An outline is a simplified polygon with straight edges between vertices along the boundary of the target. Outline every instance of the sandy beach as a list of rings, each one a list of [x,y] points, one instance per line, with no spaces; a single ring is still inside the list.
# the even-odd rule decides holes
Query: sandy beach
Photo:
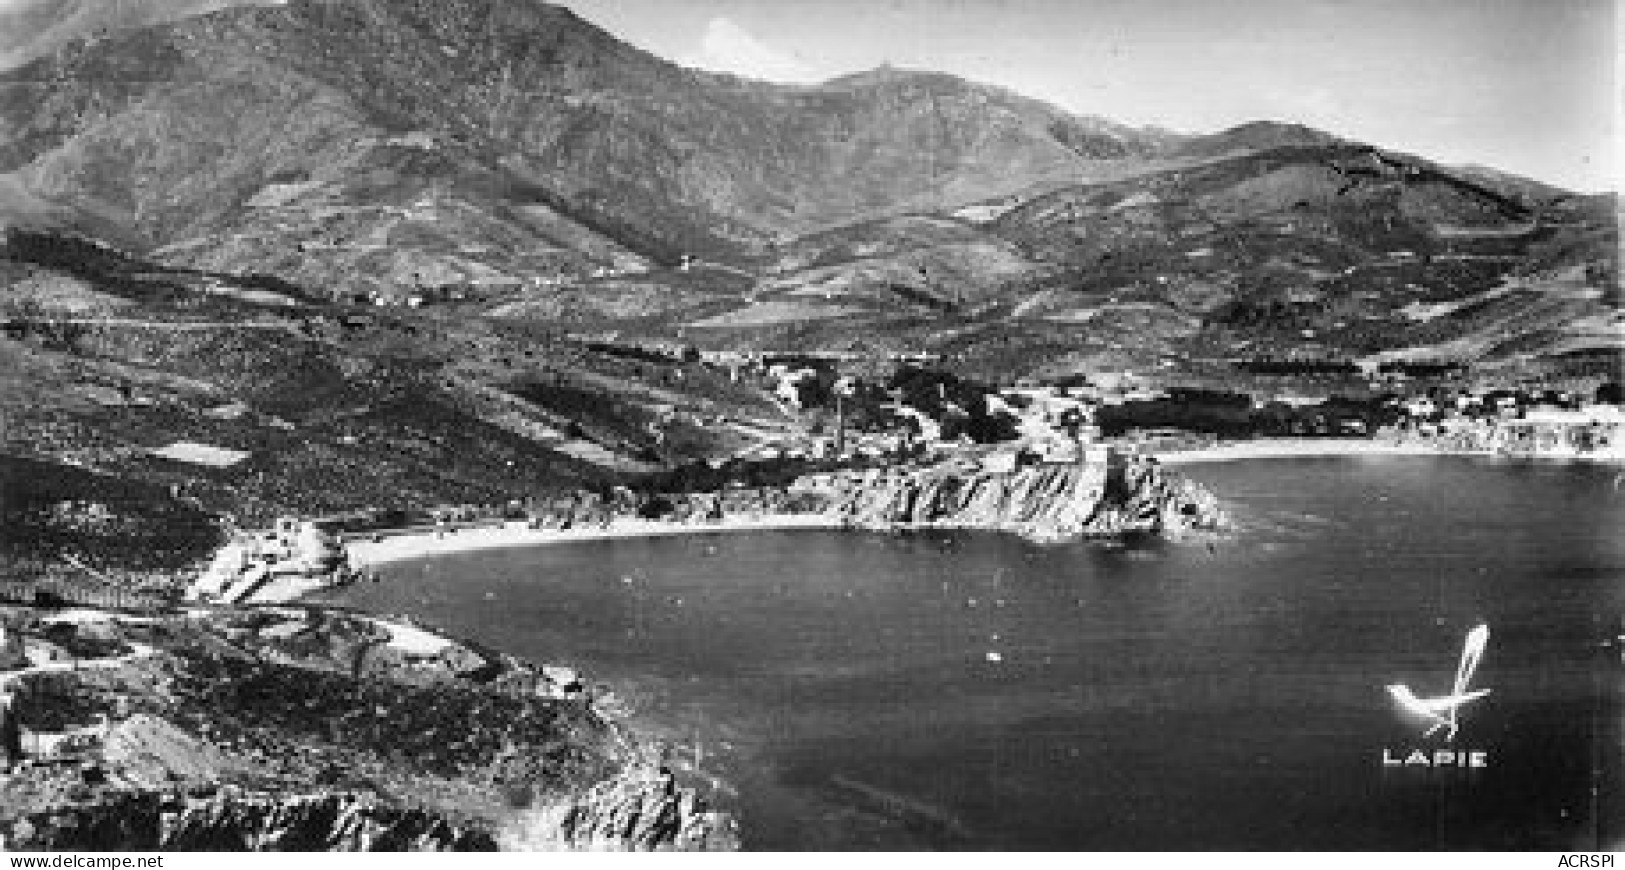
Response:
[[[351,566],[361,571],[402,561],[490,549],[522,547],[623,538],[800,528],[835,529],[846,527],[841,519],[821,514],[778,514],[757,516],[732,516],[717,522],[682,523],[623,518],[606,525],[566,529],[534,528],[522,522],[445,529],[415,529],[384,536],[376,540],[361,535],[344,542]],[[1273,458],[1384,455],[1442,455],[1448,452],[1424,443],[1399,443],[1352,438],[1297,438],[1224,443],[1205,448],[1152,454],[1161,464],[1176,465]],[[327,587],[325,578],[275,577],[251,597],[257,603],[285,603]]]
[[[461,529],[441,534],[434,532],[412,533],[385,537],[380,540],[358,539],[347,542],[346,549],[353,565],[363,569],[405,560],[489,549],[649,536],[804,528],[842,528],[842,522],[837,518],[816,514],[780,514],[755,517],[731,517],[716,523],[676,523],[651,520],[619,519],[607,526],[564,529],[532,528],[523,523]]]
[[[1204,448],[1185,451],[1172,451],[1153,454],[1160,463],[1168,465],[1275,458],[1385,455],[1445,455],[1453,453],[1422,442],[1400,443],[1357,438],[1283,438],[1223,443]]]
[[[636,537],[803,528],[843,528],[842,520],[819,514],[780,514],[751,517],[730,517],[715,523],[677,523],[654,520],[617,519],[609,525],[567,529],[533,528],[522,522],[441,531],[419,530],[389,535],[377,540],[359,536],[345,542],[351,564],[362,570],[401,561],[482,550]],[[1268,458],[1371,455],[1440,455],[1441,451],[1425,444],[1399,444],[1362,439],[1306,438],[1225,443],[1202,449],[1153,454],[1163,464],[1172,465]],[[262,589],[255,600],[288,600],[311,590],[285,583],[286,589]]]

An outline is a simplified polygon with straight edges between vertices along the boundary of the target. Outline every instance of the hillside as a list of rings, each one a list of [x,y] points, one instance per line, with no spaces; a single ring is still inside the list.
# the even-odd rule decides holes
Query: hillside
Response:
[[[662,729],[671,745],[644,744],[599,713],[625,707],[566,668],[522,662],[425,626],[319,604],[175,607],[199,567],[226,541],[296,516],[347,530],[353,548],[403,526],[445,546],[553,527],[594,531],[614,518],[693,523],[824,510],[847,526],[1004,529],[1040,539],[1166,534],[1225,522],[1216,498],[1148,460],[1062,441],[1093,421],[1108,436],[1189,422],[1211,400],[1221,433],[1299,432],[1291,394],[1352,394],[1329,408],[1392,409],[1381,390],[1437,396],[1439,386],[1559,386],[1595,396],[1624,353],[1617,195],[1581,196],[1484,167],[1455,168],[1288,122],[1259,121],[1203,136],[1119,124],[941,73],[883,67],[808,86],[775,85],[678,67],[539,0],[0,0],[0,571],[1,738],[26,730],[35,760],[0,745],[0,844],[40,849],[732,848],[734,823],[700,798],[724,791],[678,722]],[[226,548],[212,577],[227,603],[302,585],[280,572],[303,560]],[[1032,378],[1076,383],[1167,387],[1167,398],[1098,409],[995,386]],[[328,541],[316,553],[346,583],[367,577]],[[1406,383],[1372,381],[1371,370],[1395,362],[1422,372]],[[1329,409],[1313,431],[1344,431]]]
[[[1257,121],[1240,125],[1211,135],[1196,137],[1175,145],[1170,149],[1173,154],[1190,157],[1212,157],[1290,147],[1319,147],[1339,144],[1342,140],[1328,133],[1298,124]]]
[[[0,75],[0,314],[5,453],[161,486],[191,508],[256,524],[278,514],[535,497],[692,459],[724,457],[787,420],[761,381],[628,346],[932,354],[942,367],[988,379],[1135,371],[1167,382],[1249,384],[1248,362],[1280,359],[1457,361],[1496,381],[1608,375],[1622,346],[1615,197],[1580,197],[1487,169],[1462,171],[1297,125],[1261,121],[1200,137],[1125,126],[940,73],[882,68],[811,86],[779,86],[684,69],[632,47],[560,8],[529,0],[314,0],[192,14],[200,3],[133,2],[26,8],[37,58]],[[203,470],[155,461],[150,451],[175,441],[198,441],[248,454],[232,469]]]
[[[690,252],[737,263],[785,234],[901,209],[941,207],[1088,176],[1098,167],[1151,153],[1165,137],[1066,113],[1008,92],[939,74],[881,70],[809,88],[778,87],[683,69],[626,45],[563,9],[532,1],[327,0],[267,8],[237,8],[71,44],[0,77],[0,178],[59,209],[109,220],[167,262],[244,273],[276,274],[345,292],[375,290],[379,280],[428,284],[473,281],[506,287],[537,275],[579,276],[598,269],[635,270]]]
[[[273,5],[280,0],[14,0],[0,8],[0,70],[15,67],[77,40],[99,38],[122,30],[173,21],[228,6],[255,4]]]
[[[170,269],[83,240],[11,230],[0,248],[0,373],[0,453],[14,463],[0,508],[11,531],[0,544],[0,560],[38,567],[60,561],[67,546],[99,563],[120,565],[153,534],[154,516],[207,514],[239,526],[262,527],[281,514],[309,515],[365,508],[417,508],[456,503],[493,504],[609,485],[627,472],[737,448],[741,435],[696,422],[719,414],[773,420],[778,413],[758,390],[697,365],[629,358],[594,349],[557,331],[515,323],[330,306],[287,285]],[[241,451],[243,460],[220,468],[160,458],[153,451],[178,441]],[[110,529],[107,548],[82,531],[63,535],[60,511],[93,510]],[[213,535],[188,533],[171,568],[196,558],[213,543]]]
[[[695,792],[669,772],[651,762],[659,750],[638,741],[582,695],[597,688],[553,683],[558,669],[506,656],[417,625],[317,606],[131,615],[93,609],[60,611],[0,606],[8,731],[29,745],[30,760],[14,766],[6,746],[7,775],[0,778],[0,825],[11,849],[169,851],[491,851],[504,849],[653,850],[738,848],[736,824]]]
[[[977,371],[1014,373],[1150,366],[1272,354],[1456,353],[1494,361],[1597,348],[1611,340],[1595,298],[1613,274],[1612,206],[1486,169],[1453,170],[1293,124],[1259,121],[1201,137],[1132,128],[940,73],[884,67],[811,86],[779,86],[684,69],[634,48],[562,9],[531,0],[325,0],[191,15],[195,4],[147,2],[103,10],[131,27],[106,27],[0,76],[0,223],[88,234],[172,268],[281,280],[340,303],[454,295],[487,312],[722,346],[939,350]],[[1558,279],[1555,304],[1524,285],[1507,298],[1541,309],[1536,337],[1519,336],[1516,316],[1488,322],[1420,316],[1497,288],[1505,275],[1567,275],[1576,266],[1587,276],[1578,290]],[[672,268],[686,256],[699,258],[698,274]]]
[[[1212,137],[1216,157],[1190,163],[1148,159],[1133,176],[1069,186],[1031,197],[1007,197],[954,210],[868,221],[804,236],[778,247],[755,286],[725,311],[714,297],[679,323],[680,311],[666,312],[668,322],[704,343],[790,349],[870,348],[937,351],[959,369],[989,377],[1131,369],[1169,376],[1246,380],[1234,361],[1286,358],[1456,359],[1511,376],[1603,371],[1622,343],[1617,321],[1617,236],[1607,206],[1586,197],[1526,197],[1527,186],[1492,177],[1463,177],[1422,159],[1285,127],[1274,137],[1251,125]],[[1238,142],[1318,141],[1237,152]]]

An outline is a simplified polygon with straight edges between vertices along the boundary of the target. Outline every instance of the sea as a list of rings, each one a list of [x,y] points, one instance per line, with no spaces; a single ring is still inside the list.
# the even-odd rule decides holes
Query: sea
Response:
[[[660,741],[668,765],[739,818],[746,848],[784,850],[1625,849],[1625,703],[1625,493],[1612,467],[1460,457],[1363,456],[1204,463],[1180,468],[1218,493],[1236,520],[1232,533],[1188,540],[1040,545],[998,533],[761,531],[593,541],[456,555],[389,565],[384,581],[347,590],[344,603],[405,615],[541,662],[573,665],[607,687],[637,727]],[[1455,708],[1454,729],[1401,707],[1387,687],[1400,684],[1422,699],[1489,690]],[[1478,666],[1459,684],[1465,636],[1480,624],[1489,631]]]

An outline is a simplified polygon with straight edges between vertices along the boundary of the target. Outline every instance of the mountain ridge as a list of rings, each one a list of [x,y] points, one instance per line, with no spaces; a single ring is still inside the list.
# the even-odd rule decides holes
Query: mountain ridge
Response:
[[[657,466],[739,456],[751,443],[816,422],[780,404],[771,381],[719,364],[745,351],[792,359],[831,353],[868,371],[907,360],[991,383],[1133,374],[1155,383],[1276,394],[1373,390],[1360,368],[1410,360],[1490,384],[1595,383],[1616,373],[1621,348],[1617,198],[1561,195],[1283,122],[1254,122],[1204,138],[1114,125],[944,74],[882,70],[812,86],[780,86],[676,67],[546,4],[492,0],[304,0],[285,6],[230,9],[66,44],[0,78],[0,377],[5,450],[175,486],[209,510],[260,523],[280,514],[471,501],[500,503],[554,489],[606,485]],[[152,449],[179,440],[220,445],[251,457],[220,473],[153,464]],[[1268,376],[1270,368],[1332,372],[1313,382]]]
[[[1053,343],[1084,342],[1122,311],[1158,312],[1148,347],[1178,334],[1235,347],[1273,316],[1297,323],[1295,347],[1329,353],[1391,349],[1360,330],[1329,347],[1321,337],[1347,320],[1286,313],[1324,291],[1387,295],[1392,305],[1339,305],[1404,337],[1392,311],[1490,291],[1501,274],[1550,272],[1563,257],[1597,257],[1598,244],[1560,239],[1601,231],[1604,206],[1500,173],[1461,171],[1296,124],[1257,120],[1203,137],[1117,124],[944,73],[883,67],[808,85],[778,85],[679,67],[620,40],[564,8],[527,0],[304,0],[286,5],[236,7],[66,45],[0,77],[0,223],[41,224],[97,236],[176,268],[277,277],[341,301],[390,300],[466,287],[504,314],[561,310],[555,287],[568,286],[595,319],[594,288],[648,300],[643,325],[681,331],[737,323],[769,324],[795,345],[861,335],[884,344],[941,344],[934,329],[949,337],[1080,318]],[[1455,279],[1430,264],[1412,281],[1343,287],[1324,263],[1355,270],[1434,252],[1448,256]],[[744,296],[715,281],[703,294],[673,267],[690,260],[756,281]],[[1540,267],[1511,265],[1528,252],[1542,252]],[[1587,274],[1617,274],[1609,260]]]
[[[234,5],[275,3],[281,0],[20,0],[0,10],[0,70],[16,67],[72,42],[97,38],[119,31],[179,20]]]
[[[923,91],[916,76],[893,78],[859,94],[849,87],[785,88],[678,68],[616,40],[562,8],[539,4],[344,1],[228,10],[67,47],[0,77],[0,115],[14,132],[0,139],[0,167],[44,199],[118,212],[154,245],[173,244],[229,217],[271,177],[315,170],[337,159],[334,143],[421,132],[457,143],[485,172],[500,169],[554,195],[550,207],[627,237],[643,256],[669,262],[688,249],[734,258],[759,249],[775,236],[903,204],[925,207],[1013,191],[1039,178],[1079,174],[1091,163],[1146,149],[1127,128],[1109,128],[1013,94],[936,73]],[[202,186],[208,191],[170,195],[171,209],[125,184],[74,184],[112,163],[163,175],[166,188]],[[278,154],[254,155],[260,166],[188,165],[187,142],[239,158],[281,143]],[[151,165],[153,152],[174,154],[183,165]]]

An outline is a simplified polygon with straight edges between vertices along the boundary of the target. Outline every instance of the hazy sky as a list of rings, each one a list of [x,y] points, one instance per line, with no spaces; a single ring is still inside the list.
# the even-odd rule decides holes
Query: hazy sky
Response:
[[[1620,100],[1614,73],[1617,27],[1612,0],[561,0],[564,5],[638,47],[683,64],[784,82],[811,82],[883,64],[934,69],[1005,86],[1080,113],[1207,133],[1251,119],[1291,120],[1449,163],[1480,163],[1580,190],[1617,189],[1618,152],[1613,137]]]

